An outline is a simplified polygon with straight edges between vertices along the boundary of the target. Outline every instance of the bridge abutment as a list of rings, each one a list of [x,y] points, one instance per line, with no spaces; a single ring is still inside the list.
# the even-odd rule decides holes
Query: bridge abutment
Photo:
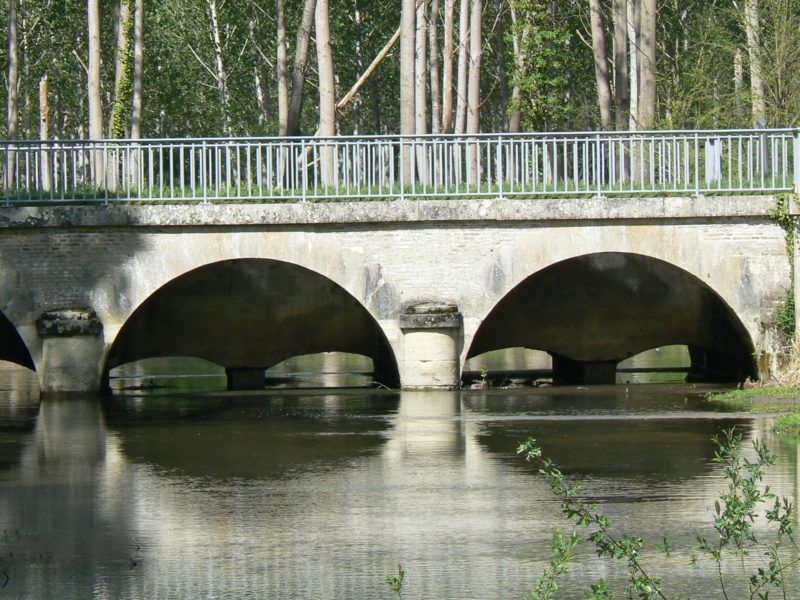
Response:
[[[43,313],[36,323],[37,331],[42,339],[42,358],[38,369],[42,394],[86,392],[91,393],[100,389],[104,348],[102,324],[93,310],[81,308],[50,311]]]

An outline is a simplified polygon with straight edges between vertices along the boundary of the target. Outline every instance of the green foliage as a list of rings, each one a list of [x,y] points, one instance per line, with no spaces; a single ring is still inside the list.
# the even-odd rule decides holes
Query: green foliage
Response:
[[[513,74],[513,83],[521,88],[522,94],[519,106],[511,106],[510,110],[521,110],[523,117],[523,127],[532,130],[557,129],[561,123],[565,122],[570,111],[570,103],[567,94],[571,35],[567,20],[562,20],[563,14],[553,15],[546,0],[512,0],[519,15],[517,22],[512,28],[510,36],[518,36],[522,61]]]
[[[798,226],[798,218],[790,213],[790,207],[791,199],[789,195],[779,195],[776,201],[776,205],[772,213],[772,218],[780,224],[785,231],[786,239],[786,249],[790,264],[790,280],[786,294],[776,316],[776,324],[783,333],[791,339],[794,335],[796,324],[794,287],[794,273],[795,269],[794,258],[794,249]]]
[[[580,537],[575,532],[566,537],[559,529],[554,529],[551,541],[551,554],[550,565],[538,577],[534,587],[525,600],[551,600],[555,598],[558,591],[557,578],[567,573],[569,564],[574,561],[574,549],[581,541]]]
[[[402,598],[402,593],[404,580],[405,576],[405,572],[400,564],[398,564],[398,576],[393,576],[387,575],[385,582],[392,592],[394,592],[398,598]]]
[[[768,598],[771,590],[783,592],[786,588],[785,572],[800,561],[800,551],[794,539],[794,506],[785,498],[778,498],[762,483],[766,469],[774,464],[776,459],[759,440],[753,443],[754,461],[744,457],[742,436],[731,428],[713,439],[717,447],[714,460],[722,469],[728,485],[715,503],[713,526],[718,535],[712,540],[696,533],[696,550],[701,557],[711,561],[718,574],[721,597],[728,599],[735,581],[749,598]],[[560,501],[563,514],[578,526],[589,530],[586,539],[595,545],[598,555],[622,562],[628,568],[628,582],[622,593],[628,598],[657,599],[675,598],[663,588],[661,579],[649,573],[641,557],[645,542],[637,536],[616,535],[608,518],[596,510],[595,505],[580,499],[578,487],[567,482],[559,469],[544,455],[534,439],[530,438],[518,447],[518,453],[537,465],[539,472],[547,479],[553,493]],[[558,587],[550,581],[565,573],[572,556],[561,550],[558,573],[552,566],[537,579],[536,598],[554,598]],[[591,585],[591,590],[585,598],[613,598],[614,594],[605,581]],[[765,517],[772,537],[769,541],[761,539],[754,526],[757,517]],[[745,572],[745,557],[764,557],[764,563],[749,574]],[[655,548],[669,557],[673,550],[671,542],[665,538]],[[736,577],[731,577],[725,571],[730,563],[737,564]],[[564,542],[554,537],[553,548],[554,558]],[[569,551],[577,544],[572,535]]]
[[[794,440],[800,440],[800,414],[794,413],[789,413],[779,417],[773,429],[775,433],[784,438]]]

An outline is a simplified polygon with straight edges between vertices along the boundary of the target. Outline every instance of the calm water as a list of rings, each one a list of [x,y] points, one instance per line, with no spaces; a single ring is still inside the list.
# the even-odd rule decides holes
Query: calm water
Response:
[[[405,599],[494,599],[523,597],[550,558],[548,544],[554,525],[566,528],[547,486],[514,452],[519,442],[532,435],[622,530],[644,536],[651,548],[666,533],[677,547],[670,560],[648,550],[644,559],[679,593],[716,598],[710,569],[688,567],[694,530],[709,533],[714,500],[723,485],[710,438],[721,429],[736,425],[749,437],[765,438],[781,458],[768,477],[776,490],[794,498],[798,489],[796,447],[780,444],[770,435],[770,417],[725,413],[702,398],[708,387],[641,384],[615,386],[404,393],[363,389],[298,391],[290,385],[264,393],[200,392],[220,384],[219,374],[196,372],[182,381],[187,389],[162,388],[162,379],[139,370],[118,373],[114,397],[39,402],[34,381],[25,370],[0,370],[0,587],[0,598],[283,598],[374,599],[394,597],[382,581],[401,563],[406,570]],[[597,560],[586,544],[574,569],[581,577],[567,580],[565,598],[579,597],[577,579],[625,577],[619,566]]]

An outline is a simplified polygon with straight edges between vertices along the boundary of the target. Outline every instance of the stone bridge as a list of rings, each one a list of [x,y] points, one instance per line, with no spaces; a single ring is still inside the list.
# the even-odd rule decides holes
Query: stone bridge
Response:
[[[390,386],[429,388],[458,386],[465,359],[497,348],[526,347],[551,353],[555,378],[570,383],[613,382],[617,362],[651,348],[674,344],[688,345],[694,369],[707,378],[733,380],[769,374],[780,341],[774,324],[792,279],[784,229],[771,217],[777,204],[773,195],[685,197],[429,200],[418,201],[211,205],[121,205],[90,207],[0,208],[0,357],[36,370],[43,392],[92,391],[102,388],[112,367],[151,356],[197,356],[226,367],[231,388],[263,385],[264,369],[292,356],[328,351],[353,352],[373,358],[376,380]]]

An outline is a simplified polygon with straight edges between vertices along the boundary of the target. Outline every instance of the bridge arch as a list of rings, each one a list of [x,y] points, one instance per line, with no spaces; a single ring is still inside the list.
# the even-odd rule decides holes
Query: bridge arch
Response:
[[[32,370],[36,370],[34,362],[29,349],[20,335],[16,327],[8,317],[0,311],[0,360],[14,363]]]
[[[655,347],[685,344],[690,350],[694,375],[711,380],[738,381],[757,375],[753,341],[738,315],[719,294],[694,274],[667,261],[637,253],[608,251],[581,255],[556,262],[526,277],[499,300],[479,325],[465,358],[504,348],[521,347],[547,351],[553,358],[554,377],[566,383],[612,383],[617,364],[626,358]]]
[[[333,351],[361,354],[373,360],[376,381],[388,386],[399,386],[399,371],[394,352],[378,321],[353,295],[331,279],[311,269],[285,261],[263,258],[236,258],[215,262],[194,268],[173,278],[154,291],[131,313],[118,332],[108,353],[105,372],[119,365],[145,358],[168,356],[188,356],[202,358],[225,367],[229,373],[229,385],[233,373],[260,373],[263,386],[263,370],[293,356]]]

